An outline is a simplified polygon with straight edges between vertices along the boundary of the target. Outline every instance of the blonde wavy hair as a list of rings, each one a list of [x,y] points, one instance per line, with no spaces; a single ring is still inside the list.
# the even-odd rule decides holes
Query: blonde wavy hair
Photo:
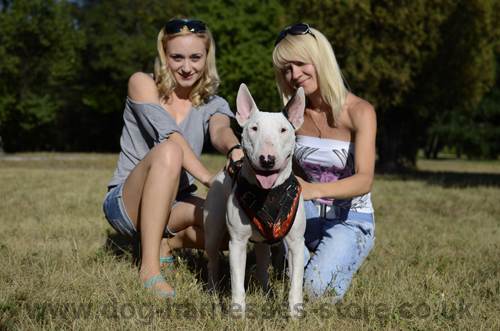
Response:
[[[204,104],[209,96],[215,94],[220,83],[220,80],[216,69],[215,52],[215,43],[211,33],[208,28],[204,31],[195,34],[204,39],[206,47],[207,53],[206,61],[203,75],[194,85],[189,97],[194,107],[197,108]],[[192,34],[185,24],[182,31],[178,33],[170,35],[166,33],[165,27],[161,29],[158,36],[157,43],[158,54],[155,61],[155,80],[160,98],[168,98],[173,92],[177,85],[175,78],[169,66],[166,51],[169,40],[175,37]],[[183,20],[189,20],[189,18],[180,18]]]
[[[285,106],[297,90],[291,86],[286,81],[283,69],[286,63],[297,61],[314,65],[317,73],[318,83],[322,98],[332,109],[333,117],[337,123],[342,111],[348,91],[344,84],[344,79],[336,59],[332,46],[325,36],[316,29],[310,28],[314,36],[310,34],[298,35],[287,34],[283,40],[275,47],[273,54],[273,64],[275,71],[275,76],[280,96]]]

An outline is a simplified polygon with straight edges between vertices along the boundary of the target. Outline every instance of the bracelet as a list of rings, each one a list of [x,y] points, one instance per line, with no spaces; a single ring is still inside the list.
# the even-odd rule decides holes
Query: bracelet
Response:
[[[229,149],[227,153],[227,157],[229,157],[229,156],[232,151],[236,149],[240,149],[242,148],[241,144],[238,144],[234,146]]]

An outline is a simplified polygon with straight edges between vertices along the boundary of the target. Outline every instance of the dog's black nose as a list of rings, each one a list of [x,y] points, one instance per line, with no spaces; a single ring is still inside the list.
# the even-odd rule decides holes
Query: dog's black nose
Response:
[[[267,160],[264,155],[261,155],[259,158],[260,163],[263,168],[269,169],[273,167],[274,167],[276,158],[274,157],[276,156],[269,155],[267,156]]]

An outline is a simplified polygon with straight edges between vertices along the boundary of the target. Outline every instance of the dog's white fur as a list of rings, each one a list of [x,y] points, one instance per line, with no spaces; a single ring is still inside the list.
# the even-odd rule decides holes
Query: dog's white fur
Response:
[[[247,215],[241,208],[234,194],[236,185],[232,188],[232,180],[226,171],[217,177],[207,195],[204,211],[205,245],[208,256],[208,289],[213,290],[218,279],[218,254],[221,240],[228,229],[230,235],[229,250],[232,296],[232,312],[245,315],[245,295],[244,282],[246,259],[246,247],[249,239],[255,242],[255,251],[257,259],[257,277],[262,288],[268,291],[268,264],[270,256],[270,246],[261,242],[266,240],[257,230]],[[295,131],[302,125],[305,106],[305,95],[301,87],[287,105],[282,113],[274,113],[260,112],[245,84],[241,84],[237,98],[237,121],[243,128],[241,144],[246,157],[240,173],[252,184],[260,185],[255,173],[268,170],[279,172],[272,187],[282,184],[289,176],[292,170],[292,159],[295,143]],[[289,273],[291,277],[291,287],[289,293],[289,311],[294,318],[302,311],[302,287],[304,267],[304,244],[303,237],[306,225],[303,199],[300,195],[296,219],[285,239],[288,246]],[[269,164],[262,164],[271,159],[272,169]]]

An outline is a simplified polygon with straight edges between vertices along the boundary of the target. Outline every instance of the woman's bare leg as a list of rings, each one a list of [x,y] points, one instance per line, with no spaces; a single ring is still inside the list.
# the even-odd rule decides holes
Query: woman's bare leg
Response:
[[[177,233],[173,238],[163,238],[160,250],[160,256],[165,257],[171,256],[171,249],[187,248],[204,249],[205,245],[203,218],[203,208],[206,196],[197,196],[185,200],[177,204],[172,211],[168,222],[168,226],[171,231]],[[226,235],[222,241],[220,249],[223,250],[228,250],[229,233],[226,233]]]
[[[181,248],[191,248],[204,249],[203,210],[205,196],[192,197],[181,202],[172,210],[179,184],[183,153],[182,149],[178,144],[168,141],[160,144],[153,148],[133,170],[125,182],[123,190],[123,198],[126,210],[134,225],[141,234],[142,254],[140,277],[144,285],[151,278],[161,275],[159,257],[168,257],[172,255],[171,250]],[[169,293],[174,293],[172,288],[167,282],[160,282],[153,285],[154,290]],[[162,238],[167,223],[170,230],[178,233],[172,238]],[[227,249],[227,238],[221,245],[221,249]]]
[[[181,147],[174,143],[167,141],[154,147],[148,153],[131,172],[124,185],[123,192],[123,199],[126,210],[134,225],[141,234],[142,256],[140,275],[141,280],[144,284],[150,279],[161,274],[159,258],[159,249],[162,239],[164,230],[170,215],[170,211],[176,197],[182,166],[183,152]],[[168,293],[173,293],[172,287],[165,282],[159,282],[152,286],[156,290]]]

